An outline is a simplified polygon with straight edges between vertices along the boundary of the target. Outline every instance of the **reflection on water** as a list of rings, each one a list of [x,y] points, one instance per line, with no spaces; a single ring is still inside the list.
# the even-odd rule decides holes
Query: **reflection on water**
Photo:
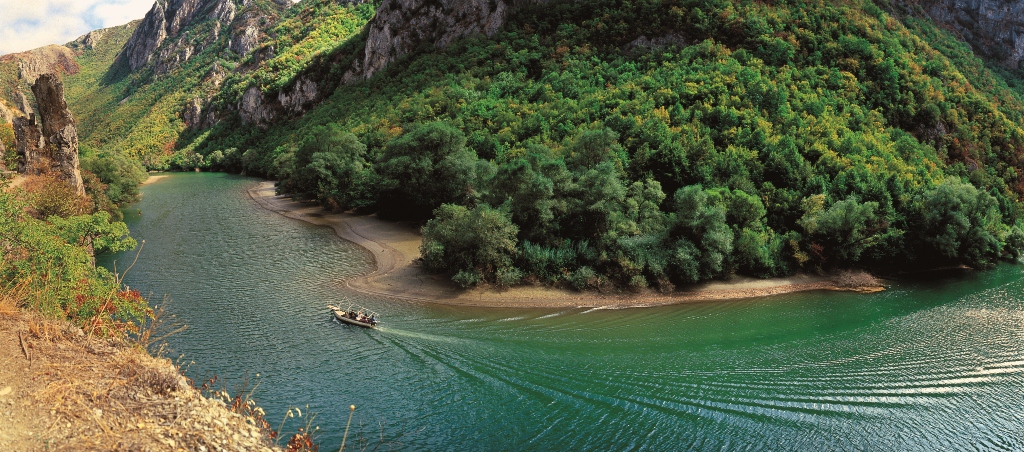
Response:
[[[231,382],[260,373],[260,400],[275,426],[289,406],[308,406],[319,415],[324,450],[337,450],[350,403],[358,406],[353,428],[372,438],[381,429],[411,450],[495,450],[866,449],[933,450],[970,448],[1024,450],[1024,286],[1020,265],[967,274],[954,280],[915,279],[878,294],[812,293],[760,299],[629,310],[536,309],[530,310],[460,308],[414,304],[358,294],[346,289],[343,280],[372,269],[370,254],[333,236],[332,232],[261,210],[244,192],[255,180],[218,174],[181,174],[144,188],[144,199],[125,216],[135,237],[146,240],[145,250],[125,281],[137,289],[173,299],[170,308],[190,329],[168,340],[175,353],[197,363],[200,374],[215,374]],[[378,331],[334,323],[324,305],[350,301],[385,314]]]

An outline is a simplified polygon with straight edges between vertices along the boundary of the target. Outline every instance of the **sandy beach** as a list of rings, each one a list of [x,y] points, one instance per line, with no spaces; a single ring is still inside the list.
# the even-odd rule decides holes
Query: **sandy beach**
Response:
[[[141,185],[144,186],[152,184],[161,180],[169,176],[165,174],[155,174],[151,173],[147,178]]]
[[[815,290],[873,292],[885,290],[880,282],[866,273],[846,274],[839,278],[829,278],[813,275],[798,275],[786,278],[764,279],[734,277],[728,281],[716,281],[696,285],[668,294],[663,294],[652,290],[610,294],[591,292],[580,292],[535,286],[521,286],[503,290],[487,287],[465,290],[457,288],[443,276],[428,274],[417,265],[421,240],[418,228],[400,223],[381,220],[374,215],[363,215],[326,213],[319,205],[294,201],[286,196],[276,196],[273,182],[267,181],[249,190],[250,196],[262,207],[288,217],[313,224],[331,227],[340,238],[351,241],[369,251],[375,259],[376,269],[367,275],[350,279],[347,283],[350,288],[360,292],[413,301],[468,306],[493,307],[605,307],[610,308],[643,307],[705,301],[741,299]],[[848,281],[859,281],[852,285]]]

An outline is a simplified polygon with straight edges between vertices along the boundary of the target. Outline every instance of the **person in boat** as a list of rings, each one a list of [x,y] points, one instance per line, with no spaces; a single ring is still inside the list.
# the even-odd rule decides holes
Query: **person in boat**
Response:
[[[377,323],[377,321],[375,315],[371,314],[371,315],[369,318],[369,323],[372,325],[376,325]]]

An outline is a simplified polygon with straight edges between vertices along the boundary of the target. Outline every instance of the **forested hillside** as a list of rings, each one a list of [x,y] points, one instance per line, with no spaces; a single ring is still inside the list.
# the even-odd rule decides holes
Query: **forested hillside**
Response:
[[[265,5],[265,37],[249,52],[233,53],[228,33],[170,72],[124,69],[116,56],[127,35],[110,34],[108,44],[80,54],[81,72],[70,78],[68,96],[86,131],[83,141],[98,152],[139,160],[151,168],[227,170],[280,179],[279,191],[316,200],[333,210],[355,209],[424,223],[424,267],[449,274],[458,285],[538,283],[586,288],[625,287],[662,289],[737,273],[764,277],[848,267],[888,270],[951,265],[990,266],[1023,250],[1024,97],[1019,70],[979,56],[913,2],[821,1],[618,0],[517,2],[496,34],[474,34],[441,47],[424,43],[364,81],[351,75],[366,51],[376,3],[306,0],[288,9]],[[192,40],[213,26],[210,18],[187,28]]]

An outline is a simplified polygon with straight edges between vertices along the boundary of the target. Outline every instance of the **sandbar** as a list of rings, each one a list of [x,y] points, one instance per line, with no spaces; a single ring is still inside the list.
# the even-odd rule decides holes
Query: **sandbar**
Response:
[[[300,202],[283,195],[276,195],[273,181],[265,181],[250,189],[249,194],[261,207],[288,217],[317,225],[331,227],[340,238],[353,242],[371,253],[376,263],[374,271],[345,281],[348,287],[359,292],[410,301],[464,306],[534,308],[613,308],[646,307],[717,300],[732,300],[817,290],[871,292],[885,290],[881,282],[865,272],[848,272],[832,277],[804,274],[784,278],[762,279],[735,276],[725,281],[715,281],[698,284],[666,294],[651,290],[618,293],[580,292],[542,286],[520,286],[504,289],[485,287],[460,289],[443,276],[428,273],[418,265],[422,238],[418,227],[398,222],[382,220],[375,215],[362,215],[350,213],[327,213],[316,203]]]

